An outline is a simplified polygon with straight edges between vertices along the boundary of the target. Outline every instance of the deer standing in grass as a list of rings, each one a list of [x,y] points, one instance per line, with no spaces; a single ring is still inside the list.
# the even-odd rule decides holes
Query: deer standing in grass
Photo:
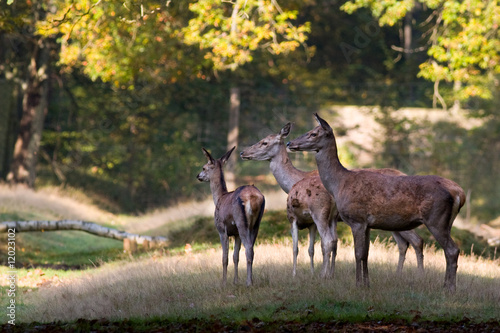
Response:
[[[208,161],[203,167],[203,170],[197,176],[198,181],[210,182],[210,186],[215,206],[215,225],[219,234],[222,246],[223,254],[222,262],[223,264],[223,285],[225,285],[227,280],[228,253],[229,251],[229,237],[234,235],[235,241],[233,257],[234,266],[234,283],[238,284],[238,271],[239,253],[242,242],[244,246],[247,263],[247,276],[246,285],[249,286],[253,284],[252,275],[252,268],[254,256],[254,247],[265,205],[265,199],[262,193],[253,185],[249,185],[238,187],[234,192],[228,192],[224,178],[223,167],[229,158],[235,147],[234,147],[219,159],[213,159],[209,152],[203,148],[203,151]]]
[[[293,275],[296,274],[298,247],[298,230],[309,228],[309,251],[311,272],[314,270],[314,243],[317,228],[321,237],[323,257],[323,264],[321,273],[323,277],[333,276],[338,239],[336,229],[338,212],[333,198],[325,188],[322,183],[317,170],[309,172],[298,170],[291,163],[284,141],[291,129],[291,123],[287,123],[278,134],[269,135],[255,144],[242,151],[240,155],[243,160],[270,160],[270,168],[280,187],[289,195],[287,201],[287,215],[290,222],[293,245]],[[401,273],[409,243],[413,246],[416,252],[418,268],[423,272],[423,239],[413,231],[392,232],[400,252],[397,272]],[[373,171],[389,174],[405,175],[395,169],[381,169]]]
[[[463,189],[453,181],[437,176],[391,176],[367,170],[350,171],[339,162],[335,137],[329,124],[315,113],[319,125],[286,145],[293,151],[314,151],[320,177],[326,189],[334,196],[341,219],[351,227],[354,239],[356,266],[356,282],[358,286],[362,285],[369,286],[368,266],[369,238],[370,228],[394,231],[410,230],[422,224],[426,226],[444,250],[446,259],[445,288],[453,293],[456,289],[456,277],[459,249],[450,236],[452,223],[465,201],[465,195]]]
[[[307,172],[296,169],[291,163],[283,140],[289,133],[292,124],[288,123],[278,134],[268,136],[257,143],[241,152],[240,157],[245,160],[269,160],[271,170],[281,188],[288,194],[287,203],[287,216],[291,224],[291,232],[293,244],[293,276],[296,276],[298,249],[298,230],[309,228],[309,245],[310,267],[312,274],[314,271],[314,246],[316,230],[319,230],[322,244],[323,262],[321,273],[322,277],[333,276],[337,244],[336,219],[337,211],[329,193],[321,190],[322,186],[317,171]],[[330,255],[332,259],[330,264]]]

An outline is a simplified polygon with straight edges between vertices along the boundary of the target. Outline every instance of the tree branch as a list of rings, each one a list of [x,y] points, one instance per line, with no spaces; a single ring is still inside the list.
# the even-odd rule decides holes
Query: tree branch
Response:
[[[404,53],[408,53],[410,54],[425,51],[426,49],[426,47],[420,47],[413,49],[406,49],[402,47],[394,46],[396,45],[391,45],[391,48],[396,51],[399,52]]]
[[[79,220],[62,220],[58,221],[12,221],[0,222],[0,233],[7,233],[10,229],[14,229],[18,232],[43,231],[72,230],[77,230],[87,232],[98,236],[120,240],[129,239],[135,241],[139,244],[143,244],[144,241],[163,243],[168,242],[168,238],[159,236],[148,236],[128,233],[124,231],[120,231],[116,229],[105,227],[92,222],[88,222]]]

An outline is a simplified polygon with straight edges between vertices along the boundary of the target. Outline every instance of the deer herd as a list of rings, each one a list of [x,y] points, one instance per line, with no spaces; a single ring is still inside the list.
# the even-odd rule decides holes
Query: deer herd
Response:
[[[453,293],[456,289],[456,277],[459,249],[451,237],[450,232],[454,219],[465,202],[465,193],[459,185],[448,179],[436,176],[410,176],[394,169],[345,169],[338,157],[336,140],[330,125],[317,114],[314,115],[320,125],[285,145],[285,138],[290,134],[291,124],[287,123],[278,134],[271,134],[241,152],[240,157],[244,160],[270,161],[270,169],[280,187],[287,193],[287,216],[291,226],[293,249],[293,276],[297,274],[298,230],[309,228],[309,244],[310,270],[314,272],[314,246],[316,231],[320,234],[323,259],[321,276],[328,279],[334,276],[338,240],[337,231],[337,222],[342,221],[351,228],[354,240],[357,286],[369,286],[368,259],[371,228],[391,231],[399,250],[398,274],[402,270],[409,244],[415,249],[418,271],[423,273],[423,240],[413,229],[424,224],[444,250],[446,261],[444,288]],[[265,206],[264,195],[253,185],[242,186],[231,192],[227,190],[224,178],[223,168],[235,147],[218,159],[214,159],[207,150],[203,149],[207,162],[197,177],[200,181],[209,182],[215,206],[215,225],[219,234],[223,252],[223,284],[226,284],[230,235],[235,237],[233,258],[234,266],[234,283],[238,282],[239,251],[243,242],[247,263],[247,286],[252,285],[252,269],[254,254],[254,247]],[[314,151],[318,171],[306,172],[293,167],[287,151]]]

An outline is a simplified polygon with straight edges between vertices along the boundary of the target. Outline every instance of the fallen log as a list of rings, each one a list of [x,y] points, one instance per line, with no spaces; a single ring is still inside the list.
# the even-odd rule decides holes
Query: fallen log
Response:
[[[146,241],[148,245],[153,243],[156,244],[164,243],[168,242],[168,238],[160,236],[148,236],[129,233],[115,229],[102,226],[92,222],[77,220],[60,220],[58,221],[12,221],[0,222],[0,233],[6,233],[13,229],[17,232],[46,231],[71,230],[77,230],[82,231],[102,237],[110,238],[119,240],[130,239],[138,244],[142,244]]]

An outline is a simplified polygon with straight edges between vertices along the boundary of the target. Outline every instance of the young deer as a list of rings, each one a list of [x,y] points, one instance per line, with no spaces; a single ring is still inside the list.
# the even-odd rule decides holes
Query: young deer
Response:
[[[356,284],[369,286],[368,268],[367,263],[369,248],[369,233],[371,228],[394,231],[410,230],[422,224],[426,226],[444,250],[446,259],[445,288],[452,292],[456,291],[456,275],[459,250],[450,235],[452,223],[465,201],[465,194],[459,185],[450,180],[436,176],[391,176],[367,170],[349,171],[339,161],[335,137],[331,128],[327,122],[315,114],[316,118],[320,125],[286,145],[293,151],[315,151],[320,178],[328,191],[334,196],[340,216],[352,229],[354,239],[356,266]]]
[[[252,285],[252,268],[254,256],[254,252],[253,248],[256,240],[265,205],[265,200],[263,195],[254,185],[249,185],[238,187],[234,192],[228,192],[224,178],[223,167],[229,158],[235,147],[234,147],[219,159],[213,159],[209,152],[202,148],[208,162],[203,166],[203,170],[196,176],[199,181],[209,182],[215,205],[215,225],[219,233],[223,252],[223,285],[225,285],[227,280],[228,253],[229,251],[229,237],[234,235],[235,241],[233,257],[234,267],[234,284],[238,283],[238,271],[239,253],[242,241],[245,248],[245,252],[247,261],[247,275],[246,286]]]
[[[314,252],[314,245],[316,229],[319,230],[322,243],[323,259],[322,276],[329,276],[333,275],[337,244],[336,221],[338,214],[334,199],[324,187],[318,175],[318,171],[305,172],[297,169],[291,163],[283,140],[289,135],[291,128],[291,123],[287,123],[278,134],[269,135],[255,144],[242,151],[240,155],[243,160],[270,160],[270,168],[278,183],[283,190],[289,194],[287,201],[287,215],[292,227],[293,253],[293,274],[296,275],[296,270],[298,250],[298,231],[309,227],[309,252],[312,272],[314,268],[313,260]],[[414,247],[417,258],[418,269],[423,272],[423,239],[412,230],[392,233],[398,245],[399,251],[399,259],[397,271],[401,273],[409,243]],[[389,174],[405,175],[395,169],[381,169],[373,171]],[[333,261],[329,264],[330,253]]]

